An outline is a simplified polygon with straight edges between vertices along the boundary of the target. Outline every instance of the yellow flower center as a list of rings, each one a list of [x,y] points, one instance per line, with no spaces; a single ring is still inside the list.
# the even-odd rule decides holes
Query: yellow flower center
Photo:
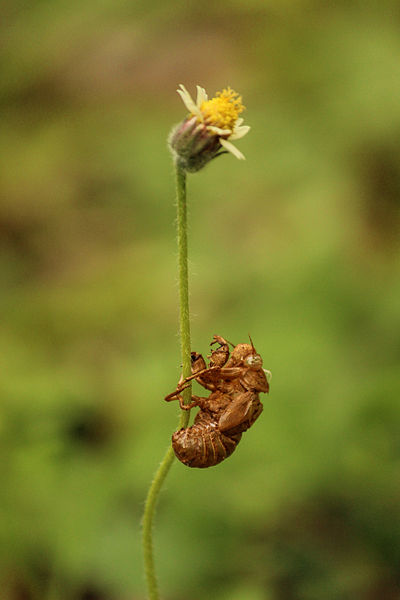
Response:
[[[207,125],[211,125],[223,129],[228,129],[232,131],[235,123],[239,115],[245,108],[242,103],[242,97],[229,87],[221,92],[218,92],[215,97],[202,103],[200,109],[204,117],[204,121]]]

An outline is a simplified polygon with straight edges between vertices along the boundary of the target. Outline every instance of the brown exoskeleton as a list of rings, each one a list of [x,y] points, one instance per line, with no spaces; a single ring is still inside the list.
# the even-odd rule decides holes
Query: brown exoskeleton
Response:
[[[189,467],[203,468],[216,465],[232,454],[240,440],[243,432],[252,426],[263,410],[263,406],[259,399],[259,392],[269,393],[269,384],[266,376],[269,372],[262,369],[262,359],[252,344],[239,344],[229,351],[229,343],[224,338],[215,335],[211,344],[219,344],[211,353],[208,367],[202,355],[195,352],[191,352],[192,366],[192,375],[179,381],[176,390],[164,399],[168,401],[178,399],[182,409],[189,410],[196,406],[200,407],[192,426],[178,430],[172,435],[172,445],[177,458]],[[184,405],[181,393],[194,379],[212,393],[207,397],[191,396],[191,403]]]

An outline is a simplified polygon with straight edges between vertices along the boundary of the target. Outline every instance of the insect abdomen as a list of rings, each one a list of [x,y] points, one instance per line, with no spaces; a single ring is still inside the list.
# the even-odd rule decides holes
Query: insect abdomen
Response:
[[[241,433],[234,436],[230,437],[220,431],[214,421],[207,415],[200,412],[194,423],[191,427],[181,429],[175,432],[172,437],[172,445],[175,453],[178,459],[187,466],[197,468],[204,468],[216,465],[232,454],[241,438]]]

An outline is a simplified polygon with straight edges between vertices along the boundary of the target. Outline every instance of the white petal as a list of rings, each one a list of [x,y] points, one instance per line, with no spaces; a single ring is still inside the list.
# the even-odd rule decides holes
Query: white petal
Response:
[[[234,128],[238,127],[243,123],[244,119],[242,118],[238,118],[235,123],[235,124]]]
[[[231,136],[230,135],[229,140],[235,140],[239,139],[243,137],[247,134],[251,127],[247,126],[242,126],[240,127],[235,127],[233,132]]]
[[[228,135],[232,133],[230,129],[222,129],[215,126],[210,125],[206,127],[208,128],[206,129],[218,135]]]
[[[235,157],[241,160],[245,159],[244,155],[232,144],[228,141],[222,138],[220,138],[220,142],[223,147],[228,151],[232,153]]]
[[[205,89],[198,85],[197,86],[197,101],[196,103],[198,108],[200,108],[203,102],[208,100],[208,96],[205,90]]]
[[[201,112],[200,112],[198,107],[197,106],[193,101],[189,93],[183,85],[184,84],[180,84],[180,89],[176,90],[181,97],[186,107],[190,113],[194,114],[199,117],[202,118]]]

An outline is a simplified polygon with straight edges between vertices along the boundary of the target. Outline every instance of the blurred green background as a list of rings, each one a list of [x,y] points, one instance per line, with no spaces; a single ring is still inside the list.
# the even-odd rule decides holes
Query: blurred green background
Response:
[[[147,487],[177,425],[177,407],[162,400],[180,378],[173,167],[165,142],[169,129],[186,115],[175,87],[181,82],[193,93],[198,82],[211,94],[228,85],[242,93],[251,133],[237,144],[248,161],[223,156],[189,179],[192,334],[194,350],[206,353],[214,333],[240,343],[250,334],[274,377],[262,416],[229,460],[204,472],[175,463],[161,496],[156,522],[155,546],[162,596],[167,600],[391,600],[400,598],[400,407],[399,403],[400,307],[399,214],[400,194],[400,10],[395,0],[353,2],[229,0],[214,3],[108,0],[4,0],[1,9],[0,242],[1,246],[0,565],[1,600],[143,600],[145,595],[140,544],[140,521]]]

